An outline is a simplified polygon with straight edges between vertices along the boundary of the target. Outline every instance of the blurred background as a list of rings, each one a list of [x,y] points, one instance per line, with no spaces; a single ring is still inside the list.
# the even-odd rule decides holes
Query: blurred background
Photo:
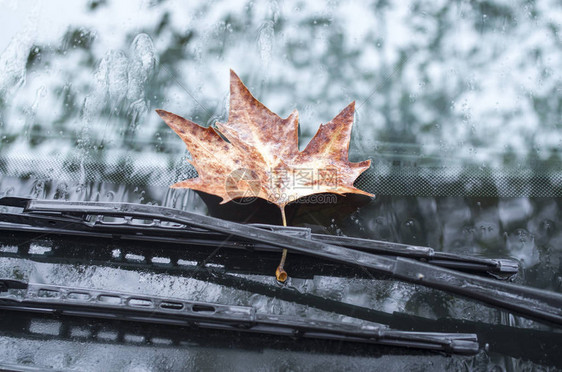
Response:
[[[256,97],[283,118],[296,108],[300,113],[300,145],[302,150],[320,124],[328,121],[354,99],[358,104],[350,156],[352,160],[373,159],[373,168],[359,181],[359,186],[376,193],[402,195],[461,195],[466,192],[490,196],[560,196],[562,121],[561,47],[562,5],[556,1],[439,1],[373,2],[235,1],[192,2],[174,1],[144,1],[124,4],[116,1],[2,1],[0,47],[0,172],[12,175],[30,174],[72,181],[99,180],[123,183],[164,186],[196,173],[185,163],[186,147],[153,111],[160,107],[207,126],[228,117],[229,68],[237,72]]]

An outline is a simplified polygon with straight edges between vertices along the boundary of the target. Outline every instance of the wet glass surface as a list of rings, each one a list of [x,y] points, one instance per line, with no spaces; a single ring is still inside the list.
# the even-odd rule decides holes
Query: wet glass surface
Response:
[[[117,1],[27,2],[0,0],[0,22],[5,26],[0,38],[0,196],[18,196],[48,199],[150,203],[243,222],[281,223],[278,209],[262,204],[218,206],[217,199],[188,190],[168,189],[172,183],[197,175],[186,160],[189,156],[182,142],[153,111],[162,108],[206,126],[227,119],[229,67],[236,71],[258,99],[283,118],[296,108],[300,113],[300,149],[304,148],[321,123],[326,123],[354,99],[357,107],[350,151],[350,160],[372,159],[372,166],[356,185],[377,195],[374,199],[348,197],[326,205],[293,205],[288,208],[288,224],[309,227],[318,232],[429,246],[438,251],[480,256],[516,258],[522,266],[514,282],[560,293],[562,284],[561,156],[562,136],[561,43],[562,9],[557,2],[382,2],[235,2],[189,3],[169,1],[148,1],[126,4]],[[60,319],[3,317],[4,330],[0,342],[4,363],[85,370],[214,368],[279,370],[320,369],[496,369],[504,370],[561,367],[551,351],[532,356],[504,339],[504,348],[479,333],[491,345],[472,358],[373,347],[354,351],[340,345],[304,345],[271,339],[266,346],[259,338],[235,338],[216,345],[217,336],[194,335],[178,341],[165,332],[149,344],[136,330],[105,322],[94,339],[89,324],[71,324],[69,333]],[[0,240],[0,276],[64,285],[83,286],[251,306],[262,312],[359,323],[381,321],[371,313],[356,318],[312,301],[295,301],[275,289],[275,261],[263,259],[262,267],[272,266],[271,275],[235,273],[243,282],[235,286],[190,275],[190,271],[150,270],[101,263],[92,258],[60,262],[47,259],[54,246],[67,245],[76,250],[81,244],[44,236],[38,239]],[[550,332],[549,327],[446,293],[396,281],[366,278],[362,272],[345,278],[319,273],[292,278],[288,285],[302,293],[386,313],[408,314],[431,319],[450,318]],[[131,249],[128,262],[142,261],[143,256]],[[211,269],[228,271],[219,260],[207,264]],[[253,282],[264,284],[261,294],[247,288]],[[22,322],[20,329],[9,328],[10,322]],[[198,261],[184,260],[185,268]],[[32,256],[17,256],[22,249]],[[291,254],[286,265],[290,275]]]

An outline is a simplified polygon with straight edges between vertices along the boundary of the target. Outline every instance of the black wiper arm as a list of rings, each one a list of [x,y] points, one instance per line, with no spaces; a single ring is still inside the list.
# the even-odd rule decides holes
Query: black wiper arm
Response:
[[[309,240],[265,230],[259,228],[174,209],[156,206],[123,203],[73,202],[50,200],[38,200],[14,199],[12,205],[23,207],[25,211],[39,213],[63,213],[71,215],[96,214],[103,213],[107,215],[154,219],[169,221],[222,233],[283,248],[296,252],[337,262],[359,266],[398,279],[458,294],[538,320],[562,325],[562,295],[555,293],[479,277],[419,262],[415,260],[399,257],[387,257],[329,244],[315,240]],[[0,201],[5,205],[11,202],[4,199]]]
[[[477,271],[500,275],[511,276],[517,273],[519,268],[517,261],[510,259],[501,259],[465,256],[450,253],[440,252],[435,252],[431,247],[416,246],[405,244],[350,237],[335,236],[322,234],[312,234],[312,239],[325,243],[339,245],[360,250],[371,253],[420,259],[431,264],[448,268]]]
[[[10,279],[0,279],[0,309],[17,311],[66,315],[71,316],[121,320],[154,324],[161,324],[258,333],[299,338],[308,338],[368,343],[441,351],[462,354],[474,354],[478,352],[477,336],[473,334],[397,331],[378,326],[366,325],[362,326],[335,322],[321,321],[258,313],[253,307],[189,301],[183,299],[133,294],[117,291],[111,291],[53,285],[29,283]],[[20,291],[9,291],[13,289]]]
[[[0,230],[6,230],[82,236],[127,240],[148,241],[157,243],[194,244],[205,246],[220,246],[226,248],[250,249],[254,251],[281,251],[281,248],[257,242],[249,242],[239,237],[227,238],[224,234],[196,228],[184,225],[180,226],[160,223],[162,221],[150,221],[136,222],[132,219],[123,219],[119,221],[106,221],[102,212],[96,215],[71,216],[63,214],[57,215],[53,213],[25,213],[0,213]],[[499,279],[507,279],[518,272],[518,264],[516,260],[475,257],[439,252],[435,252],[432,248],[391,242],[320,234],[312,234],[309,228],[260,224],[250,224],[253,226],[284,234],[341,246],[376,254],[411,258],[439,266],[476,273],[494,276]]]

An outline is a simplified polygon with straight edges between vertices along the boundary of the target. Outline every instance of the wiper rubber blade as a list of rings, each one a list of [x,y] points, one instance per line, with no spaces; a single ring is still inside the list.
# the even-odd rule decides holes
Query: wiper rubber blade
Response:
[[[309,240],[265,230],[259,228],[165,207],[125,203],[73,202],[50,200],[26,200],[16,199],[19,206],[24,205],[24,211],[36,213],[53,212],[78,215],[103,213],[107,215],[166,220],[276,246],[290,251],[317,257],[341,263],[354,265],[412,283],[443,290],[470,298],[541,321],[562,325],[562,294],[493,280],[431,265],[407,258],[383,256],[334,245],[315,240]],[[0,200],[6,206],[6,199]]]
[[[394,331],[381,326],[359,325],[259,313],[251,306],[238,306],[192,301],[181,299],[75,287],[30,283],[8,279],[0,279],[0,287],[3,291],[0,295],[0,309],[28,312],[119,320],[157,324],[161,324],[258,333],[297,338],[306,338],[380,344],[401,347],[416,348],[468,355],[476,354],[479,348],[476,334],[427,332]],[[20,291],[14,294],[10,289],[16,289]]]

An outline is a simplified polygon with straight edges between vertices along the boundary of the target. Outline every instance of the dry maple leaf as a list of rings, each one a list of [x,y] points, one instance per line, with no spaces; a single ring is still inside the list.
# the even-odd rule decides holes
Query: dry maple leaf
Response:
[[[211,127],[205,128],[189,120],[163,110],[155,110],[162,118],[184,141],[192,157],[190,162],[198,173],[198,177],[175,183],[171,188],[190,188],[223,197],[222,203],[243,197],[258,197],[269,201],[280,207],[284,224],[286,224],[284,209],[288,203],[309,195],[324,193],[373,195],[352,186],[356,178],[370,166],[370,160],[354,163],[348,161],[348,152],[354,113],[355,101],[349,105],[327,124],[323,124],[303,151],[298,150],[298,111],[293,111],[285,120],[272,112],[254,97],[236,74],[230,70],[230,105],[228,121],[224,123],[216,123],[217,130]]]
[[[176,183],[171,188],[190,188],[223,197],[221,204],[241,197],[255,196],[269,201],[277,205],[283,210],[288,203],[309,195],[321,193],[353,193],[374,196],[353,186],[355,179],[370,166],[370,160],[354,163],[348,161],[348,151],[354,112],[354,101],[327,124],[321,125],[317,133],[303,151],[298,151],[298,113],[295,109],[285,120],[272,112],[253,96],[235,73],[231,70],[229,119],[226,123],[216,123],[218,131],[212,127],[204,128],[189,120],[163,110],[155,110],[163,119],[184,141],[192,157],[191,163],[197,171],[199,176]]]

